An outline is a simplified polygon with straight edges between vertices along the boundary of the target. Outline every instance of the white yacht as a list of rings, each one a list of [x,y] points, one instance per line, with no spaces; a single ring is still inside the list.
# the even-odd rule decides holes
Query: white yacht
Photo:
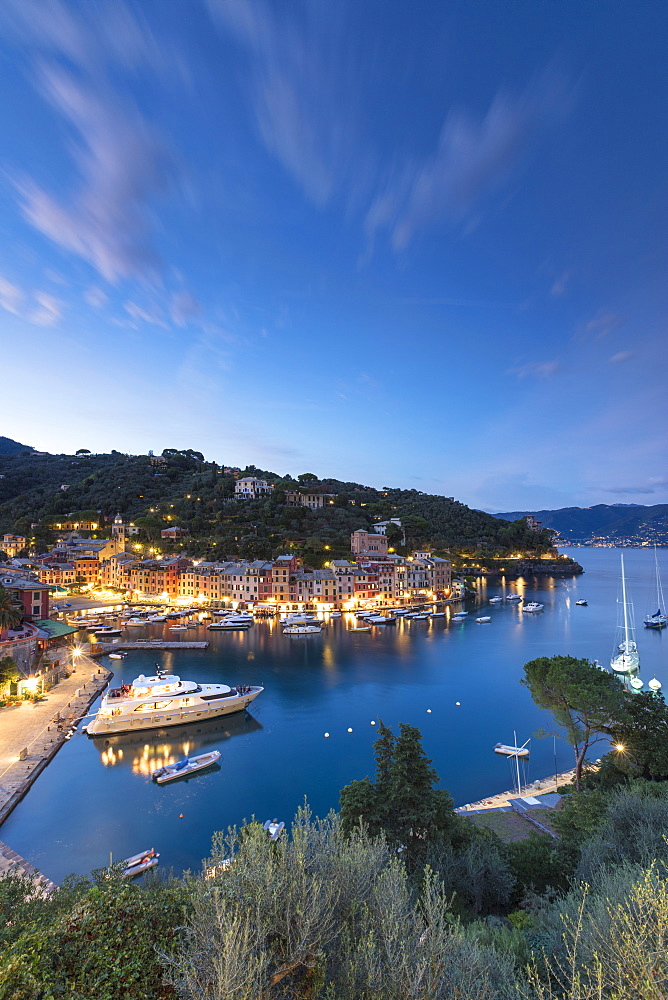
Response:
[[[527,603],[523,605],[522,610],[524,612],[535,613],[540,612],[544,609],[544,605],[538,602],[533,601]]]
[[[102,699],[100,707],[93,721],[85,728],[88,736],[96,736],[176,725],[234,713],[245,709],[264,688],[260,686],[239,686],[233,687],[223,684],[199,684],[193,681],[183,681],[177,676],[159,672],[153,676],[140,675],[130,684],[109,690]]]

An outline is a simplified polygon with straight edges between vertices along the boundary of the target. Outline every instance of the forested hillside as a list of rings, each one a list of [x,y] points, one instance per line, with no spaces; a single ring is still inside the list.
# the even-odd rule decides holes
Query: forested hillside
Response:
[[[393,488],[379,490],[356,483],[322,479],[308,472],[296,478],[249,466],[240,475],[257,475],[275,484],[274,495],[254,502],[234,500],[235,478],[194,450],[180,451],[164,452],[165,463],[153,464],[149,456],[129,456],[116,452],[96,456],[84,451],[75,455],[19,455],[0,459],[0,530],[29,536],[38,549],[53,540],[49,524],[69,513],[97,515],[108,529],[116,512],[142,529],[137,542],[160,548],[160,530],[171,525],[188,529],[189,535],[184,545],[193,556],[269,558],[283,552],[294,552],[312,566],[349,554],[351,532],[359,528],[371,529],[378,519],[400,518],[403,528],[389,527],[389,543],[399,554],[423,546],[483,561],[516,553],[538,556],[551,550],[550,532],[531,532],[524,521],[510,523],[469,508],[453,499]],[[331,494],[321,510],[285,506],[285,490]]]
[[[545,527],[554,529],[565,539],[570,541],[587,542],[597,539],[623,542],[628,540],[651,541],[661,544],[668,542],[668,505],[611,505],[599,504],[588,508],[569,507],[556,510],[522,511],[499,513],[496,517],[514,521],[532,513]]]
[[[33,450],[32,446],[24,445],[9,438],[8,437],[0,436],[0,456],[19,455],[28,452],[32,452]]]

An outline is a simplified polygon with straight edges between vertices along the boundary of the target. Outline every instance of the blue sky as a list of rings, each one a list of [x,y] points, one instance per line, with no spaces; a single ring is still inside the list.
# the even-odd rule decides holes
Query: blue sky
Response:
[[[0,8],[0,314],[3,434],[48,451],[195,448],[220,462],[440,492],[489,511],[619,502],[668,503],[666,448],[666,272],[668,241],[667,25],[665,2],[463,2],[188,0],[127,1],[4,0]]]

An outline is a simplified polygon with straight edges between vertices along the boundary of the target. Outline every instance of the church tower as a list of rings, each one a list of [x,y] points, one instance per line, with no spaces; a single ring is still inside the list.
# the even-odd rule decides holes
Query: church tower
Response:
[[[112,538],[116,543],[116,549],[117,553],[125,551],[126,539],[126,528],[120,513],[116,514],[112,527]]]

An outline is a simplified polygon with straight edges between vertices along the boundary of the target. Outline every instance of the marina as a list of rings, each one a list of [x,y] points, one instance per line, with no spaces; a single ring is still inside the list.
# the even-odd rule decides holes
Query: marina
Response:
[[[288,821],[306,796],[316,815],[337,807],[340,788],[373,772],[373,745],[379,720],[395,728],[404,721],[421,729],[425,751],[457,805],[490,801],[515,783],[517,759],[493,753],[494,743],[509,743],[515,729],[518,747],[531,737],[531,757],[521,759],[522,787],[550,789],[550,779],[573,766],[572,752],[564,740],[535,739],[536,730],[553,728],[551,717],[537,707],[520,681],[526,660],[561,653],[609,663],[615,634],[619,564],[619,549],[572,549],[586,571],[582,577],[478,582],[477,598],[446,609],[445,616],[418,622],[399,614],[394,628],[375,625],[358,635],[355,617],[344,613],[316,634],[284,635],[279,619],[257,620],[250,630],[208,631],[198,624],[192,638],[203,639],[197,648],[156,648],[152,642],[134,644],[121,661],[98,656],[97,665],[114,670],[113,687],[152,673],[156,659],[166,673],[213,684],[263,685],[264,691],[248,711],[196,724],[88,739],[78,732],[60,749],[3,826],[3,840],[57,883],[74,869],[83,874],[107,863],[110,850],[115,857],[129,857],[143,844],[156,844],[163,864],[175,870],[198,869],[209,853],[211,833],[244,821],[278,814]],[[638,636],[643,678],[668,683],[666,630],[645,630]],[[163,790],[150,776],[161,767],[213,751],[223,754],[218,768],[201,770],[192,780],[175,781]],[[624,551],[627,580],[636,599],[643,602],[653,574],[652,550],[630,548]],[[545,605],[542,614],[523,614],[515,595]],[[147,625],[146,638],[162,640],[169,622]],[[468,620],[454,621],[453,609],[469,610]],[[474,624],[483,611],[492,619],[486,628]],[[585,611],[574,605],[585,594],[589,604]],[[667,552],[658,550],[664,576]]]

